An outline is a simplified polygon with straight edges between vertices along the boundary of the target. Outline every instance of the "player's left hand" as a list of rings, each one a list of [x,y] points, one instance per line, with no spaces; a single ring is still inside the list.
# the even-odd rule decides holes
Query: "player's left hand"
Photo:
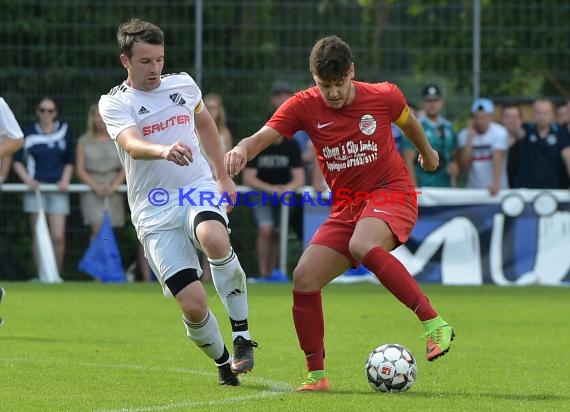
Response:
[[[192,151],[189,145],[181,141],[178,141],[173,144],[165,147],[161,153],[161,157],[174,163],[180,166],[188,166],[193,160]]]
[[[229,197],[232,203],[227,203],[226,210],[229,214],[231,212],[236,202],[237,196],[237,190],[235,184],[231,178],[227,175],[217,179],[217,183],[218,189],[224,197],[223,197],[227,202],[227,197]]]
[[[419,154],[418,161],[423,170],[427,172],[434,172],[438,170],[439,166],[439,156],[438,152],[433,149],[429,149],[432,151],[427,154]]]

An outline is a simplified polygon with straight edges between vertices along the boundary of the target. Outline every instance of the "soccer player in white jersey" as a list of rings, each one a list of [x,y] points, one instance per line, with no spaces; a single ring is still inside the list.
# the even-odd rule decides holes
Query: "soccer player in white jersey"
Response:
[[[23,146],[24,141],[23,132],[10,108],[3,98],[0,97],[0,171],[2,171],[2,158],[10,159],[9,156]],[[0,287],[0,303],[5,293],[4,289]],[[0,186],[3,182],[4,174],[0,172]],[[0,318],[0,326],[2,326],[4,322],[2,318]]]
[[[224,168],[222,149],[214,121],[204,106],[200,89],[188,74],[182,73],[161,76],[164,63],[164,35],[161,29],[153,24],[136,18],[120,25],[117,34],[121,63],[127,71],[127,80],[100,98],[99,108],[110,135],[115,141],[126,175],[129,202],[136,231],[152,269],[159,279],[166,295],[172,294],[180,305],[188,337],[218,366],[220,385],[239,385],[238,374],[250,371],[253,367],[253,349],[258,344],[251,339],[248,327],[248,306],[245,274],[230,244],[227,226],[228,222],[225,206],[236,198],[236,187]],[[210,263],[214,285],[230,317],[234,350],[231,358],[224,343],[214,314],[209,310],[205,290],[199,279],[201,272],[196,247],[204,251]],[[198,137],[215,170],[216,182],[212,177],[210,166],[201,154]]]

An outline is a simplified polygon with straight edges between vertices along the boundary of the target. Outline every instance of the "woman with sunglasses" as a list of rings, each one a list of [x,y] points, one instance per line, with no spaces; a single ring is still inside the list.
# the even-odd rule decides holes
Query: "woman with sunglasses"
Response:
[[[30,192],[24,193],[24,211],[29,213],[32,232],[34,260],[38,269],[38,253],[34,230],[38,215],[39,208],[34,192],[41,183],[58,184],[59,191],[42,193],[42,201],[48,222],[59,273],[63,265],[65,250],[65,236],[66,216],[70,213],[69,196],[67,191],[73,171],[74,157],[72,134],[68,124],[58,120],[58,109],[55,101],[49,97],[43,97],[36,106],[36,114],[38,121],[24,130],[24,148],[14,155],[14,169],[22,181],[29,186]]]

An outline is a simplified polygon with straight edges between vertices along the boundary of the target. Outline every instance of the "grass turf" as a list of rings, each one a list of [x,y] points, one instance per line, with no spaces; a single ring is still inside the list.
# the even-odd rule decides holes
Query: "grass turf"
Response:
[[[0,330],[0,411],[162,411],[166,410],[325,411],[417,410],[428,411],[557,411],[570,409],[568,366],[570,362],[569,289],[534,287],[519,288],[422,286],[437,310],[456,328],[457,337],[448,355],[429,364],[424,357],[424,344],[419,337],[423,330],[413,314],[380,287],[372,284],[332,285],[323,290],[326,324],[327,370],[333,388],[331,393],[292,393],[306,371],[292,323],[290,285],[249,285],[251,330],[260,347],[256,352],[256,369],[241,378],[242,386],[237,388],[217,387],[217,369],[187,338],[175,301],[162,297],[158,284],[105,285],[85,282],[50,285],[27,283],[4,283],[8,294],[0,307],[0,314],[7,322]],[[373,393],[364,379],[363,366],[369,352],[381,343],[401,343],[414,353],[419,364],[418,379],[409,392],[400,394]],[[229,322],[211,284],[207,286],[210,302],[228,343],[230,338]]]

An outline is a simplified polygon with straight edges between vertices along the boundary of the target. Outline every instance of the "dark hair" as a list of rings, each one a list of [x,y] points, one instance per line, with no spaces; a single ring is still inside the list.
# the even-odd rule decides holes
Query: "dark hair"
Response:
[[[504,104],[501,110],[501,116],[506,110],[511,109],[515,109],[517,110],[520,117],[521,117],[522,119],[523,115],[521,108],[518,103],[512,102],[508,102]]]
[[[310,71],[325,81],[333,81],[341,79],[345,77],[353,62],[352,57],[352,53],[348,44],[336,35],[331,35],[318,40],[312,49],[310,56]]]
[[[34,108],[38,109],[40,107],[41,103],[45,101],[49,101],[52,102],[55,108],[55,111],[58,112],[59,110],[58,105],[54,98],[49,95],[43,95],[38,101],[37,99],[36,107]]]
[[[164,45],[164,33],[159,27],[151,23],[141,20],[137,18],[133,18],[127,22],[121,24],[118,29],[117,34],[117,39],[120,52],[128,56],[129,58],[132,57],[132,48],[135,42],[143,42],[155,45]]]

